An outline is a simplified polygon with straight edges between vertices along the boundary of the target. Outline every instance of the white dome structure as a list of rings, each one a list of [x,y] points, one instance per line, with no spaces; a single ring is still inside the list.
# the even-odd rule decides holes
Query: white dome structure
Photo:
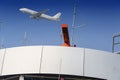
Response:
[[[72,80],[78,79],[81,80],[120,80],[120,54],[115,54],[108,52],[97,50],[90,49],[84,48],[69,47],[57,46],[24,46],[22,47],[18,47],[2,49],[0,51],[0,80],[39,80],[43,79],[50,80],[48,79],[55,80],[61,79]]]

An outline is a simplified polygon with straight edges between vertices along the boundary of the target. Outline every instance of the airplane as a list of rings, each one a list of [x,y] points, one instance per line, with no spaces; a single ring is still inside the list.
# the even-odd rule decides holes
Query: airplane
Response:
[[[53,16],[50,16],[45,14],[43,14],[49,10],[47,9],[46,9],[42,11],[38,12],[27,8],[20,8],[19,10],[24,13],[30,14],[31,15],[30,18],[39,20],[41,18],[49,20],[57,21],[61,21],[60,20],[61,13],[59,12]]]

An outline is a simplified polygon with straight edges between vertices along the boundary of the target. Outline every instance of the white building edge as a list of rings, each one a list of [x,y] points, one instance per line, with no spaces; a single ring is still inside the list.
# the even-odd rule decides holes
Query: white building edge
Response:
[[[115,54],[108,52],[97,50],[85,48],[68,47],[58,46],[24,46],[22,47],[18,47],[2,49],[0,51],[0,80],[41,80],[43,79],[37,79],[37,77],[39,78],[44,78],[48,80],[49,78],[52,80],[58,80],[58,78],[62,78],[66,80],[72,80],[76,79],[81,80],[120,80],[120,54]],[[35,79],[26,78],[26,76],[29,77],[36,77]],[[18,79],[16,78],[15,77],[15,76],[19,78]]]

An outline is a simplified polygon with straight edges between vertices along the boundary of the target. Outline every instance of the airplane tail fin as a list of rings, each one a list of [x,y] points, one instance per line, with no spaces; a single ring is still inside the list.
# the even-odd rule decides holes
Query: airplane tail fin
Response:
[[[57,14],[52,17],[58,20],[56,21],[60,21],[60,19],[61,13],[60,12],[58,13]]]

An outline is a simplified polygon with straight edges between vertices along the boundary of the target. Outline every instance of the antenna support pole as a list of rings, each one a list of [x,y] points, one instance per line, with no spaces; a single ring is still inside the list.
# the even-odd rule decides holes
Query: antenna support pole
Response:
[[[25,31],[24,36],[24,44],[26,47],[27,43],[27,33]]]
[[[72,27],[71,40],[71,45],[73,46],[74,45],[73,41],[74,31],[75,24],[76,16],[76,2],[75,0],[74,7],[73,18]]]
[[[120,33],[116,33],[118,34],[114,34],[112,38],[113,38],[112,45],[112,53],[116,52],[115,51],[115,47],[114,49],[115,45],[116,45],[120,44],[120,42],[115,42],[115,38],[120,37]]]

